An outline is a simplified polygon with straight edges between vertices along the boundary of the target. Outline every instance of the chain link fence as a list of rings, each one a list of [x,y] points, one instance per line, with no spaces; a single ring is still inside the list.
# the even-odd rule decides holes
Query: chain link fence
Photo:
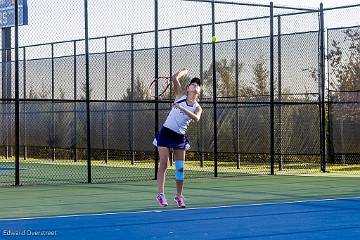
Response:
[[[112,1],[106,5],[99,2],[82,2],[64,1],[57,3],[43,1],[36,5],[29,5],[29,24],[20,27],[18,37],[9,27],[2,30],[1,106],[0,133],[0,185],[57,183],[108,182],[155,179],[158,161],[152,142],[156,130],[161,127],[172,105],[174,96],[171,91],[156,100],[147,98],[147,84],[158,76],[170,76],[183,67],[189,69],[190,77],[200,76],[204,84],[200,100],[204,113],[197,124],[192,124],[188,131],[192,148],[187,153],[187,177],[238,176],[245,174],[289,174],[331,172],[353,175],[359,175],[360,150],[358,133],[360,108],[359,61],[360,29],[345,12],[355,12],[360,9],[359,5],[320,10],[289,9],[266,6],[244,6],[216,3],[215,20],[211,14],[211,5],[208,1],[190,2],[176,0],[158,1],[147,0],[123,3]],[[332,26],[332,16],[350,19],[346,27]],[[212,25],[216,30],[217,43],[212,43]],[[169,176],[173,175],[174,167],[170,156]],[[17,153],[16,128],[19,134],[19,155]],[[35,15],[41,9],[47,9],[47,15]],[[322,12],[325,16],[325,25],[321,24]],[[15,44],[17,40],[19,44],[17,55]],[[15,109],[18,101],[20,110]],[[19,60],[16,68],[16,54]],[[16,115],[20,121],[16,125]]]

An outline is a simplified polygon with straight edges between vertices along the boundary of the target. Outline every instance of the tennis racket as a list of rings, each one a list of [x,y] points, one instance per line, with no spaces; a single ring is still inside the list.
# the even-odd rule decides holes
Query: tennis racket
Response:
[[[161,76],[163,77],[158,77],[158,97],[162,96],[169,88],[171,83],[171,77],[165,76]],[[155,92],[156,82],[156,78],[149,83],[147,91],[148,98],[152,98],[156,97]]]

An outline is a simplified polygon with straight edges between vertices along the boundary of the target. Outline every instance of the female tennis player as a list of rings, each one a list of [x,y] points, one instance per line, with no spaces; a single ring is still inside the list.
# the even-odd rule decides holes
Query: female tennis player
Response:
[[[198,122],[201,116],[202,109],[198,103],[198,99],[201,89],[201,80],[198,78],[193,78],[187,86],[186,88],[186,92],[182,90],[179,80],[183,78],[189,71],[185,69],[183,69],[172,76],[171,80],[175,94],[175,102],[164,124],[154,140],[153,144],[158,147],[158,149],[160,160],[160,166],[157,175],[158,194],[156,198],[160,206],[164,207],[168,205],[165,195],[164,186],[169,157],[170,149],[173,149],[175,162],[175,173],[177,193],[174,199],[179,208],[186,208],[183,195],[184,173],[185,152],[190,148],[189,142],[185,134],[188,126],[193,121]]]

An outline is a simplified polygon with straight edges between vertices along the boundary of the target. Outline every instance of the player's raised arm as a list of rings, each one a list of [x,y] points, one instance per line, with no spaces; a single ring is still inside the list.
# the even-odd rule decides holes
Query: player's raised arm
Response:
[[[184,93],[181,87],[180,81],[179,81],[180,79],[188,74],[188,70],[186,69],[182,69],[172,76],[171,80],[172,80],[173,87],[175,94],[176,98],[179,98],[184,95]]]

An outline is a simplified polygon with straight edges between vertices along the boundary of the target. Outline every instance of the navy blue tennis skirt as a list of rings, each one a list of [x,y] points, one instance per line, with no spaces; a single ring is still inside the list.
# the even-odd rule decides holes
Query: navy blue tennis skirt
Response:
[[[160,132],[156,134],[153,144],[154,145],[158,147],[163,147],[180,149],[189,150],[190,146],[189,141],[186,136],[178,133],[170,129],[163,126],[160,130]]]

